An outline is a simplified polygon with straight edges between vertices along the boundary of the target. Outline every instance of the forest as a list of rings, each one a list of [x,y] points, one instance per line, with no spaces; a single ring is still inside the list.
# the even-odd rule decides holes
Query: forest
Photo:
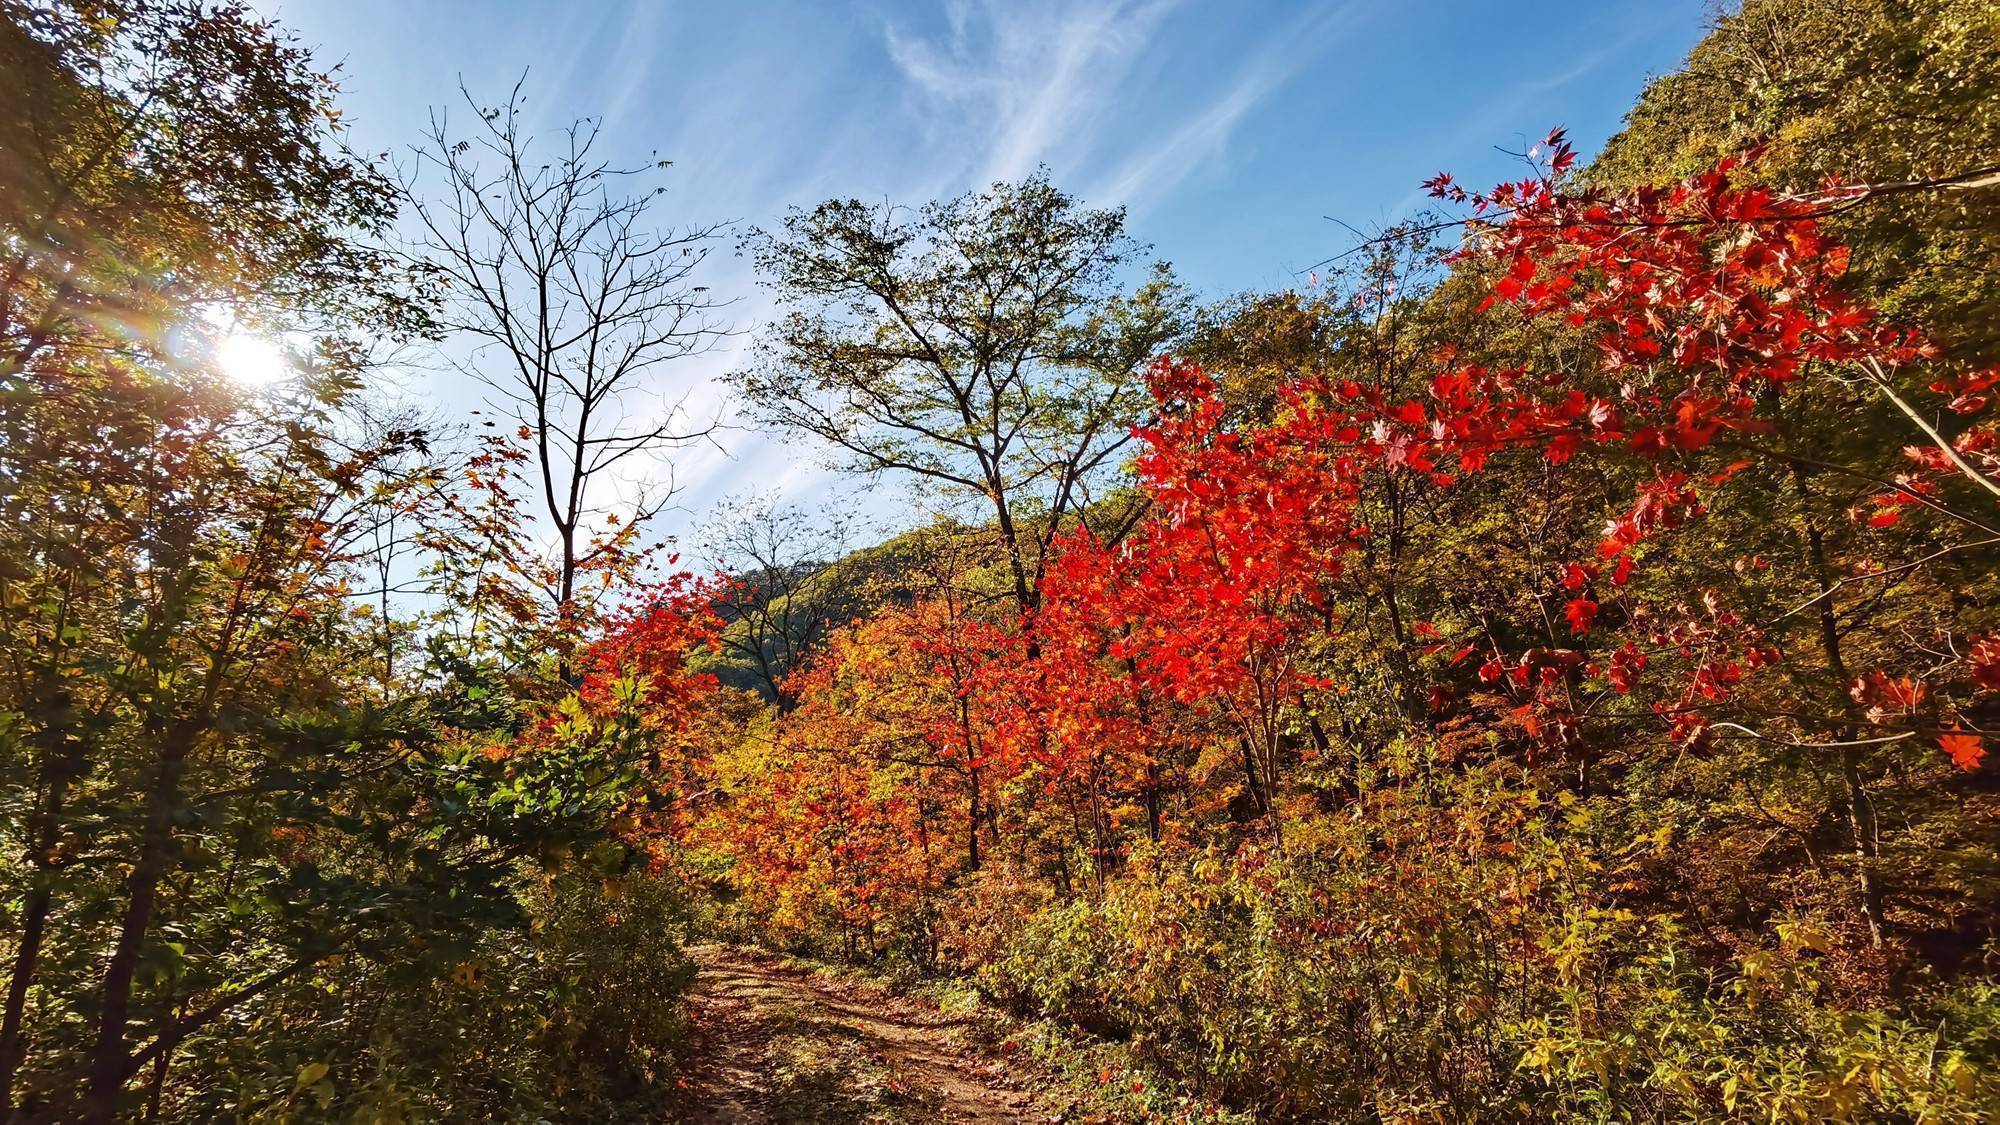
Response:
[[[1410,218],[1299,252],[1318,263],[1294,288],[1216,296],[1135,239],[1119,200],[1083,200],[1045,171],[934,200],[829,198],[761,225],[687,222],[655,185],[681,168],[619,162],[588,118],[555,136],[526,126],[521,88],[475,92],[391,162],[352,149],[327,60],[239,0],[0,0],[0,1094],[0,1121],[1983,1121],[2000,1119],[2000,241],[2000,9],[1987,0],[1751,0],[1720,10],[1681,67],[1652,80],[1600,152],[1539,121],[1509,183],[1430,177]],[[694,536],[665,536],[674,490],[625,473],[714,439],[716,419],[632,407],[741,335],[721,391],[751,426],[847,473],[927,500],[877,541],[847,513],[745,488]],[[391,371],[451,368],[485,388],[478,411],[390,392]],[[707,270],[740,251],[776,312],[735,325]],[[916,1023],[813,1031],[844,1005]],[[945,1031],[977,1066],[924,1053]]]

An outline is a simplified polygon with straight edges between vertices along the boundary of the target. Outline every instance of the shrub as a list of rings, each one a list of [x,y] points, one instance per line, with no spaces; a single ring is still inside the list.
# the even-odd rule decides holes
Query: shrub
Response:
[[[978,980],[1014,1008],[1130,1041],[1169,1074],[1227,1102],[1278,1120],[1680,1119],[1743,1115],[1770,1120],[1987,1121],[2000,1106],[2000,1012],[1989,985],[1935,988],[1892,1010],[1844,1010],[1834,1003],[1827,940],[1809,925],[1784,923],[1728,973],[1702,969],[1671,918],[1626,910],[1607,886],[1631,858],[1607,853],[1592,840],[1590,802],[1543,794],[1496,770],[1412,778],[1295,825],[1284,854],[1253,846],[1230,853],[1214,848],[1146,861],[1097,899],[1080,898],[1024,919]]]

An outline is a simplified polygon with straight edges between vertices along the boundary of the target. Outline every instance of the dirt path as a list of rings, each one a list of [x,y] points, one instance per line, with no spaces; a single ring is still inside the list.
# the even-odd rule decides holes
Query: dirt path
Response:
[[[709,946],[693,950],[702,972],[689,999],[693,1027],[683,1120],[699,1124],[727,1122],[1013,1122],[1054,1120],[998,1061],[982,1053],[970,1040],[971,1026],[928,1007],[782,965],[777,959],[744,949]]]

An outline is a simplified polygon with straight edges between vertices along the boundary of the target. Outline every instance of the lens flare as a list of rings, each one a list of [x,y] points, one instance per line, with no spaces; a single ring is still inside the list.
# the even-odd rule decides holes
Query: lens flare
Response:
[[[292,366],[284,349],[274,341],[259,335],[238,332],[230,334],[222,340],[215,355],[221,372],[234,382],[251,387],[267,386],[284,380],[292,374]]]

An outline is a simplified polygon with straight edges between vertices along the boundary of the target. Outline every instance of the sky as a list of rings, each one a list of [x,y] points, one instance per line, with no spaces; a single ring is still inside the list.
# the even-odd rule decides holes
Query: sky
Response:
[[[609,155],[672,160],[658,214],[670,224],[729,221],[772,227],[788,209],[836,196],[917,204],[1049,167],[1055,183],[1093,206],[1126,205],[1130,230],[1203,298],[1306,286],[1308,267],[1355,242],[1343,223],[1363,230],[1390,222],[1424,202],[1416,184],[1444,169],[1473,185],[1518,173],[1510,156],[1560,123],[1587,157],[1613,132],[1648,78],[1675,69],[1702,32],[1707,0],[1254,2],[1250,0],[946,0],[940,3],[808,0],[256,0],[338,73],[351,144],[400,158],[418,139],[434,106],[462,109],[461,82],[484,103],[499,100],[523,74],[530,126],[547,135],[578,116],[600,116]],[[714,444],[677,451],[671,471],[680,495],[662,526],[685,542],[722,497],[776,491],[797,503],[848,505],[886,530],[915,517],[893,485],[858,494],[826,468],[827,454],[797,439],[755,433],[714,385],[774,306],[731,243],[711,259],[703,284],[733,303],[722,317],[741,335],[666,376],[695,410],[734,420]],[[407,392],[453,411],[476,407],[480,392],[450,372],[407,374]]]

